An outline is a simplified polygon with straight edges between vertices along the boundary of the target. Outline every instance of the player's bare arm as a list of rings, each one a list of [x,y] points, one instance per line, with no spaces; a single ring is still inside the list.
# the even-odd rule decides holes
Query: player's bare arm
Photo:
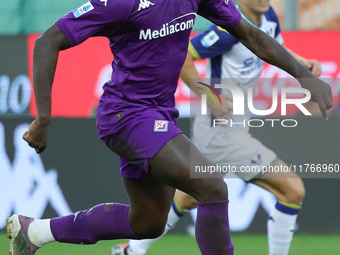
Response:
[[[183,81],[190,87],[190,79],[198,79],[200,78],[198,74],[194,64],[195,58],[191,53],[190,50],[188,50],[187,55],[185,61],[181,70],[180,76]]]
[[[299,62],[310,70],[314,76],[319,77],[320,77],[321,73],[322,73],[321,66],[321,65],[317,60],[313,59],[307,59],[299,55],[285,46],[284,46],[287,51]]]
[[[205,92],[199,88],[205,88],[205,86],[198,83],[195,84],[195,86],[191,86],[190,78],[191,79],[198,79],[200,78],[198,73],[194,64],[195,58],[189,50],[187,54],[186,59],[181,71],[180,76],[181,78],[187,86],[189,86],[192,91],[199,96],[201,96],[201,94]],[[207,104],[211,112],[216,118],[222,119],[228,119],[230,111],[232,111],[232,107],[230,105],[228,101],[232,101],[231,97],[225,95],[221,95],[220,97],[222,102],[222,106],[219,104],[215,104],[210,96],[207,99]],[[216,100],[218,100],[217,97]]]
[[[32,123],[28,131],[24,135],[23,137],[31,147],[35,148],[37,153],[41,153],[47,146],[47,133],[51,118],[51,91],[57,63],[59,51],[70,47],[68,40],[62,31],[55,25],[53,25],[41,36],[36,40],[34,48],[33,80],[37,110],[37,117]]]
[[[297,78],[302,86],[311,92],[311,101],[317,102],[324,118],[327,119],[328,117],[326,110],[332,107],[333,103],[331,89],[329,85],[317,78],[304,66],[299,63],[292,55],[273,39],[265,33],[250,24],[246,20],[242,19],[238,26],[227,30],[255,54],[263,60],[284,70],[296,78]]]

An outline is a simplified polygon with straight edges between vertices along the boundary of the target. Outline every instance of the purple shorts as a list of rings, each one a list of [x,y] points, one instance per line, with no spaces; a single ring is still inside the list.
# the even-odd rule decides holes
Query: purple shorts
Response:
[[[99,136],[107,146],[107,147],[120,156],[121,176],[128,178],[141,178],[145,173],[149,173],[149,164],[148,159],[153,157],[161,148],[166,143],[176,135],[183,133],[177,126],[175,119],[178,117],[178,111],[174,108],[153,107],[127,102],[115,95],[105,92],[99,102],[97,114],[97,125]]]

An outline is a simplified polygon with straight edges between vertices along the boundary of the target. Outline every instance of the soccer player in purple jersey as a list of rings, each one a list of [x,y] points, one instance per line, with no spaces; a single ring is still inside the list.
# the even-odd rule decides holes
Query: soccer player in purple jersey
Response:
[[[181,72],[181,79],[199,96],[204,93],[196,82],[194,86],[190,85],[190,79],[201,80],[194,65],[196,59],[208,58],[207,71],[207,77],[212,78],[238,80],[237,85],[246,96],[248,87],[255,88],[257,79],[259,78],[264,65],[257,57],[226,31],[213,24],[209,29],[197,35],[191,39],[187,56]],[[220,94],[223,105],[215,104],[209,96],[208,105],[211,113],[205,116],[197,116],[192,126],[192,138],[200,151],[215,165],[232,165],[238,168],[242,166],[269,165],[280,167],[286,165],[275,153],[250,135],[247,128],[217,127],[211,127],[211,114],[218,118],[238,122],[242,121],[230,115],[228,97],[225,92]],[[255,171],[246,173],[240,172],[235,172],[236,175],[246,182],[250,182],[271,192],[278,200],[275,206],[271,211],[267,222],[269,255],[287,255],[290,247],[296,225],[296,221],[305,193],[303,182],[299,176],[291,172],[281,172],[267,173],[262,175]],[[276,40],[279,44],[284,45],[279,22],[276,13],[270,6],[269,1],[253,0],[238,0],[238,8],[243,15],[243,17]],[[168,219],[163,235],[173,228],[185,213],[197,206],[196,201],[190,196],[180,191],[176,191],[172,206],[169,212]],[[130,240],[128,244],[117,245],[112,248],[111,255],[119,255],[123,254],[134,255],[145,255],[148,250],[157,239]],[[308,60],[287,49],[300,63],[304,65],[317,77],[321,75],[321,67],[319,62],[315,60]],[[250,110],[241,117],[248,123],[251,116]],[[249,83],[250,78],[254,81]]]
[[[120,156],[121,172],[130,201],[130,206],[116,203],[101,204],[65,217],[40,220],[18,215],[14,215],[8,219],[7,229],[10,240],[10,253],[14,255],[26,254],[33,255],[41,246],[54,241],[78,244],[93,244],[100,240],[129,238],[133,239],[154,238],[162,235],[176,187],[198,200],[198,213],[196,227],[196,237],[201,253],[205,255],[232,255],[234,250],[230,235],[228,217],[228,199],[227,188],[221,175],[214,178],[190,178],[190,160],[196,165],[207,166],[211,163],[202,155],[177,127],[175,119],[179,113],[175,108],[174,95],[181,68],[185,60],[190,34],[196,15],[199,14],[227,30],[262,59],[283,69],[298,79],[303,87],[309,90],[327,118],[326,110],[332,106],[331,90],[329,85],[313,77],[307,68],[298,63],[287,51],[265,34],[243,19],[231,0],[192,0],[188,1],[176,0],[92,0],[61,18],[37,39],[34,50],[33,79],[38,114],[23,138],[40,154],[47,146],[47,133],[51,118],[51,90],[59,52],[82,43],[89,37],[104,36],[109,39],[112,52],[115,56],[112,66],[113,70],[112,79],[104,85],[104,92],[98,105],[97,122],[99,136],[111,150]]]

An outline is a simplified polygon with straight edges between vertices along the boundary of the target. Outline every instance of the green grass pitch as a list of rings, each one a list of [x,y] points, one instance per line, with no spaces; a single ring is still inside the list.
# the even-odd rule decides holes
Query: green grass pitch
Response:
[[[318,235],[296,234],[292,243],[290,255],[340,255],[340,235]],[[186,235],[169,234],[157,241],[151,248],[148,253],[148,255],[175,255],[179,254],[188,255],[199,255],[200,253],[193,237]],[[111,246],[114,244],[122,243],[122,241],[101,241],[94,245],[78,245],[54,243],[46,246],[35,254],[37,255],[110,255]],[[232,234],[232,239],[235,245],[235,255],[264,255],[268,254],[267,241],[267,237],[263,234],[259,235],[241,234]],[[8,254],[8,240],[6,237],[5,233],[0,233],[0,254]]]

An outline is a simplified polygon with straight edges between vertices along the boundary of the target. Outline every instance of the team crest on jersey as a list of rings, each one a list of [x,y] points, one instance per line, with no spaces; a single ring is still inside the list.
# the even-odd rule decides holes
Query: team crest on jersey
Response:
[[[140,0],[140,2],[138,10],[139,11],[149,8],[151,6],[156,5],[150,1],[146,0]]]
[[[220,38],[214,30],[212,30],[201,39],[201,43],[204,47],[208,48],[210,47],[220,39]]]
[[[155,120],[154,127],[154,132],[167,132],[168,130],[168,121],[162,120]]]
[[[76,18],[77,18],[90,11],[94,9],[94,8],[90,1],[86,2],[85,4],[73,11],[73,13],[75,17]]]

